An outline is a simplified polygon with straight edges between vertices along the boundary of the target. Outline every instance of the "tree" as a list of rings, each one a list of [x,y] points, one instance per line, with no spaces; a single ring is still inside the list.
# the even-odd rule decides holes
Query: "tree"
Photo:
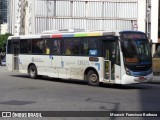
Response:
[[[0,35],[0,50],[4,51],[2,52],[7,51],[5,49],[6,47],[6,43],[9,36],[11,36],[11,34],[9,33],[4,34]]]

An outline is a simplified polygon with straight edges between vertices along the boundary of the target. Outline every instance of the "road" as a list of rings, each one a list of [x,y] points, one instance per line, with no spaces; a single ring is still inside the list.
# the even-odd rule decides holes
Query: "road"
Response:
[[[11,72],[7,71],[5,67],[0,67],[0,111],[160,111],[160,83],[140,84],[123,86],[109,85],[104,85],[101,87],[96,87],[88,86],[85,82],[73,80],[53,79],[48,78],[36,79],[31,79],[25,74]],[[130,120],[130,118],[124,117],[126,118],[121,117],[101,118],[95,117],[97,118],[68,118],[62,117],[64,118],[37,118],[37,120],[67,120],[76,120],[74,119],[83,120],[89,120],[87,119],[96,120]],[[147,120],[153,120],[159,119],[155,117],[149,118],[132,117],[132,119],[139,120]],[[6,118],[10,120],[14,120],[12,117],[12,119]]]

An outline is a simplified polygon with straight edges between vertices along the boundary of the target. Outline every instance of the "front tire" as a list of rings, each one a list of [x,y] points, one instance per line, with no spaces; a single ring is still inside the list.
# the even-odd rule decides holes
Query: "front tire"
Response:
[[[91,71],[88,72],[87,76],[88,84],[91,86],[99,86],[99,78],[96,72],[91,70]]]
[[[29,68],[29,75],[31,79],[36,79],[37,77],[37,69],[35,65],[31,65]]]

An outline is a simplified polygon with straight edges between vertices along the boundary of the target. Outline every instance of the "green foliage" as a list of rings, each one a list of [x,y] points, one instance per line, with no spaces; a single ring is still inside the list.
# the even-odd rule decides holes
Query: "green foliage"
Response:
[[[0,49],[3,51],[5,51],[6,43],[9,36],[11,36],[11,34],[9,33],[5,33],[7,34],[1,34],[0,37]]]

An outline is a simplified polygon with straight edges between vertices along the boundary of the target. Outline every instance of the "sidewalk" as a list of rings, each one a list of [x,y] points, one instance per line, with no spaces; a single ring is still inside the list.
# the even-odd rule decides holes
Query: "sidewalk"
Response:
[[[153,78],[152,82],[155,83],[160,83],[160,75],[158,76],[159,75],[154,75]]]

